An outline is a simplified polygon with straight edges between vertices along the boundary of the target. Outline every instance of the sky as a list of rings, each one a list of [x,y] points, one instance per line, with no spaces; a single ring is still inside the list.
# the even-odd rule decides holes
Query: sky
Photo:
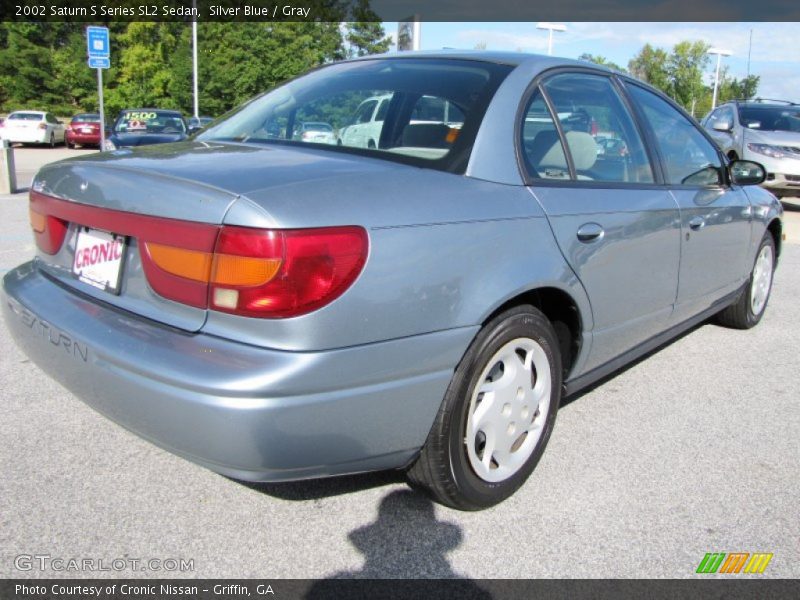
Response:
[[[554,32],[553,55],[574,58],[584,53],[602,56],[624,67],[646,42],[669,51],[677,43],[684,40],[701,40],[734,54],[722,58],[722,66],[728,66],[730,76],[741,79],[747,75],[750,34],[752,29],[752,46],[750,54],[750,73],[761,77],[758,96],[800,102],[800,46],[797,39],[800,34],[800,23],[639,23],[635,22],[607,23],[565,22],[566,32]],[[536,23],[424,22],[421,33],[421,50],[429,50],[445,48],[471,49],[484,42],[487,49],[546,53],[548,32],[536,29]],[[716,59],[715,55],[709,62],[705,79],[709,84],[713,82]],[[384,23],[386,32],[396,38],[397,23]]]

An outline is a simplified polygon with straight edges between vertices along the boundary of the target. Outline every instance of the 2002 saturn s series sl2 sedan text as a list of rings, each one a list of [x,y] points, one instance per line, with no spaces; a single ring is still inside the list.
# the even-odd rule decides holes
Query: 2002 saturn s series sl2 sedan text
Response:
[[[286,480],[382,469],[406,469],[411,483],[447,505],[462,509],[487,508],[512,494],[530,475],[549,440],[561,397],[591,383],[709,316],[740,329],[758,324],[766,307],[781,241],[781,204],[757,185],[765,175],[758,163],[727,160],[694,121],[661,94],[626,76],[578,62],[518,54],[444,52],[361,59],[320,68],[249,102],[187,142],[75,158],[43,167],[31,187],[30,212],[38,256],[4,277],[6,319],[18,343],[37,364],[100,412],[149,440],[220,473],[244,480]],[[338,132],[355,122],[368,98],[390,99],[373,119],[382,124],[374,144],[347,143]],[[328,123],[342,144],[308,144],[293,133],[304,122]],[[624,152],[600,152],[598,140],[617,139]]]

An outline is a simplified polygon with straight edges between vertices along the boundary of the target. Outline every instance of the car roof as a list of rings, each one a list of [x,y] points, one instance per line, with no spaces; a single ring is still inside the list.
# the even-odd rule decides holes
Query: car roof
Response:
[[[17,110],[17,111],[10,112],[8,116],[15,114],[25,113],[26,114],[36,114],[43,115],[47,114],[46,111],[32,110]]]
[[[579,60],[522,52],[474,50],[460,49],[441,49],[443,50],[408,51],[388,53],[354,58],[347,62],[381,59],[407,59],[418,58],[471,60],[517,66],[530,62],[556,59],[565,65],[578,66],[586,66],[609,72],[613,71],[602,65]]]

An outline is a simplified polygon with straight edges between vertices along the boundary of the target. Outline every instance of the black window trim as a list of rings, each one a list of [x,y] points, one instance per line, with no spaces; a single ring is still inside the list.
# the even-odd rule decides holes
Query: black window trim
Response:
[[[589,188],[608,189],[664,189],[665,185],[664,180],[661,176],[661,164],[651,148],[638,114],[632,110],[626,91],[616,80],[617,73],[583,66],[560,66],[544,70],[533,79],[524,93],[516,114],[514,142],[518,166],[524,186]],[[576,179],[570,148],[566,142],[565,135],[549,95],[541,84],[546,79],[563,73],[574,74],[586,74],[606,77],[616,91],[628,113],[641,140],[650,165],[654,180],[652,183],[613,181],[581,180]],[[541,93],[558,133],[570,171],[570,180],[562,180],[533,177],[528,170],[522,144],[522,130],[526,108],[536,92]]]

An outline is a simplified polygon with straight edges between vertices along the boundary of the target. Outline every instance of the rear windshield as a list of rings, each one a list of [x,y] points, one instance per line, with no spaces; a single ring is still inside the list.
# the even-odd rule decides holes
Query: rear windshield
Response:
[[[742,125],[751,129],[756,129],[772,131],[800,132],[800,107],[763,107],[739,106],[739,118]]]
[[[150,133],[184,133],[186,130],[185,124],[181,116],[177,113],[152,110],[128,110],[121,113],[114,126],[115,133],[137,133],[141,134]]]
[[[72,123],[79,122],[100,122],[100,118],[98,114],[78,114],[73,117],[71,121]]]
[[[38,121],[44,119],[44,115],[40,113],[12,113],[8,118],[8,120],[15,120]]]
[[[204,141],[228,141],[264,144],[310,144],[333,151],[357,153],[454,172],[463,172],[479,126],[491,97],[513,67],[477,61],[449,59],[385,58],[332,65],[312,72],[275,89],[242,106],[196,139]],[[304,128],[334,133],[330,139],[300,136]]]

